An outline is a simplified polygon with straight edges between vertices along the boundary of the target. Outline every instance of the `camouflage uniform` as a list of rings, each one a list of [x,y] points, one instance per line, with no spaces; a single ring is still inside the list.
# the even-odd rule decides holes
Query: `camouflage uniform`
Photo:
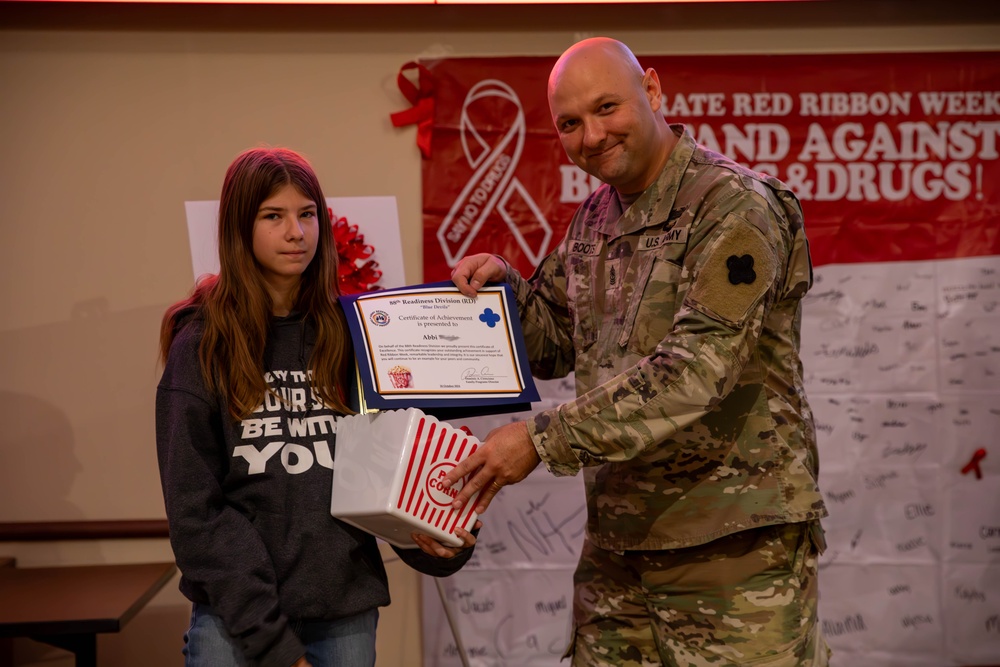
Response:
[[[812,273],[800,206],[792,193],[779,181],[750,171],[696,144],[689,130],[671,125],[679,139],[659,177],[619,218],[615,193],[605,184],[579,207],[562,242],[538,267],[528,282],[511,269],[508,280],[516,293],[533,373],[542,378],[561,377],[575,370],[578,399],[534,416],[527,426],[538,453],[551,473],[568,476],[584,469],[588,508],[588,542],[578,573],[576,615],[578,623],[597,607],[592,591],[581,601],[590,555],[630,557],[645,551],[679,554],[689,562],[731,555],[728,543],[748,540],[761,546],[759,557],[775,565],[774,545],[783,540],[790,545],[784,561],[801,568],[781,580],[796,590],[798,644],[816,643],[814,585],[816,552],[823,548],[818,520],[827,514],[817,486],[818,466],[811,412],[805,399],[799,355],[800,301],[811,285]],[[787,629],[787,620],[775,616],[776,597],[747,607],[746,598],[712,601],[711,589],[698,601],[720,613],[732,611],[747,633],[763,624],[761,613]],[[733,642],[732,637],[713,639],[675,622],[678,634],[699,646]],[[739,664],[739,655],[714,661],[711,649],[703,658],[685,662],[674,652],[675,664]],[[579,636],[602,652],[608,649],[581,630]],[[642,664],[617,656],[609,656],[607,664]],[[772,653],[774,642],[755,656]]]

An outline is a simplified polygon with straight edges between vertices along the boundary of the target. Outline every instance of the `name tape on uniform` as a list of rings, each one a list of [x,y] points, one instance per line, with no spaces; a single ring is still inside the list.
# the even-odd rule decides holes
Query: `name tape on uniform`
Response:
[[[682,228],[672,229],[658,235],[650,235],[640,237],[639,244],[639,250],[653,250],[669,244],[686,244],[689,230],[686,226]]]
[[[592,256],[596,256],[601,252],[603,245],[600,241],[588,240],[584,239],[582,240],[571,240],[569,250],[570,254],[576,254]]]

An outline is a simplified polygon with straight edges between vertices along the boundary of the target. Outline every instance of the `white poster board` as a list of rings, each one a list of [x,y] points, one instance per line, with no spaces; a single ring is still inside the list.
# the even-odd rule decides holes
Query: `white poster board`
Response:
[[[802,350],[808,396],[815,415],[820,453],[820,486],[831,515],[825,522],[829,546],[820,563],[820,619],[826,638],[834,650],[833,667],[935,667],[998,664],[1000,651],[1000,256],[928,262],[828,265],[816,269],[815,284],[804,303]],[[463,570],[444,581],[471,665],[479,667],[556,666],[569,639],[572,575],[585,521],[581,479],[553,477],[540,467],[524,483],[504,489],[486,514],[475,557]],[[461,665],[433,585],[424,584],[424,667],[453,667]],[[538,383],[544,399],[532,413],[573,396],[571,382]],[[979,447],[989,453],[980,463],[982,478],[960,472]],[[524,418],[516,415],[469,425],[480,439],[499,420]]]

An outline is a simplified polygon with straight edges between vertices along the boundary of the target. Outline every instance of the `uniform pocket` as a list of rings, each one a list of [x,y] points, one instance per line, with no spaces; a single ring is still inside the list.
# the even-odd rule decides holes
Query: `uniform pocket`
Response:
[[[592,307],[579,308],[579,304],[593,304],[595,300],[595,282],[597,278],[597,257],[582,255],[568,255],[569,268],[568,275],[568,302],[576,307],[571,314],[574,326],[574,340],[577,352],[587,350],[597,341],[597,330],[596,317]]]
[[[629,351],[641,356],[650,355],[672,329],[675,312],[677,289],[681,271],[680,265],[658,257],[650,256],[641,270],[628,309],[619,342],[620,346],[626,346]]]

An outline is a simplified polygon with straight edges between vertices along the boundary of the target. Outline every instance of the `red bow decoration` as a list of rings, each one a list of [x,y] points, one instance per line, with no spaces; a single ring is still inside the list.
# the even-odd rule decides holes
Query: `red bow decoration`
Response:
[[[431,141],[434,113],[434,89],[433,78],[429,70],[415,61],[411,61],[402,66],[397,76],[397,84],[404,97],[413,105],[411,108],[389,115],[394,127],[400,127],[413,124],[417,124],[417,144],[424,159],[429,159],[431,152]],[[417,70],[417,86],[408,78],[403,73],[409,70]]]
[[[374,252],[374,246],[365,244],[363,235],[358,233],[358,226],[349,224],[345,217],[336,217],[329,208],[332,231],[339,260],[338,278],[341,294],[348,295],[374,291],[382,288],[377,284],[382,275],[375,260],[369,259]]]

